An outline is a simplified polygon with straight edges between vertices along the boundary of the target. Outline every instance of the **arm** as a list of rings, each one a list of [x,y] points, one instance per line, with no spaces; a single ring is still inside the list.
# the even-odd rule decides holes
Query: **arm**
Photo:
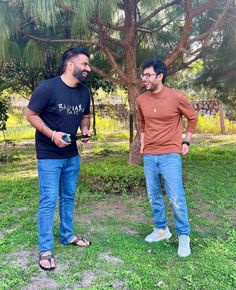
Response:
[[[90,126],[90,115],[83,115],[80,126],[81,131],[83,135],[87,135],[90,136],[91,134],[89,130]],[[89,139],[90,138],[83,138],[80,140],[84,143],[87,143]]]
[[[26,118],[29,122],[35,129],[39,131],[45,135],[55,143],[58,147],[63,148],[69,145],[68,144],[62,140],[62,136],[66,133],[62,132],[55,132],[48,127],[43,121],[39,115],[39,114],[27,108],[25,114],[26,112]]]
[[[141,143],[140,152],[142,155],[144,148],[144,133],[140,133],[141,137],[140,138]]]
[[[185,139],[186,143],[182,144],[182,154],[185,155],[189,152],[189,144],[185,144],[188,143],[190,143],[192,136],[196,128],[197,120],[198,120],[197,113],[192,106],[192,105],[185,96],[181,96],[180,107],[181,113],[186,117],[187,121],[187,128],[186,137]]]

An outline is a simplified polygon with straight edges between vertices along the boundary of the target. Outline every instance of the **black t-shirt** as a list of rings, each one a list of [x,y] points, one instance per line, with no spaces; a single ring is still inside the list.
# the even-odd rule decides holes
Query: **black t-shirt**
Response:
[[[82,116],[90,114],[90,97],[88,89],[81,84],[79,84],[74,88],[67,86],[62,80],[60,76],[58,76],[51,79],[41,81],[39,85],[33,93],[28,106],[29,109],[39,114],[39,115],[44,122],[50,129],[67,133],[72,135],[76,134],[81,122]],[[77,155],[78,153],[77,146],[75,142],[64,148],[60,148],[53,143],[50,138],[49,138],[37,130],[36,131],[36,150],[38,159],[60,159],[69,158]]]

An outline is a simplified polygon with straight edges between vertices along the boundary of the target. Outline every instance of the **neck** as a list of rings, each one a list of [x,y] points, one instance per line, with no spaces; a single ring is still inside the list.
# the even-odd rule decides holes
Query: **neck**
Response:
[[[72,76],[65,73],[64,72],[61,76],[62,81],[68,86],[71,87],[76,87],[80,81]]]
[[[160,83],[157,88],[156,90],[152,91],[152,94],[156,94],[160,92],[160,90],[161,92],[164,87],[163,83]]]

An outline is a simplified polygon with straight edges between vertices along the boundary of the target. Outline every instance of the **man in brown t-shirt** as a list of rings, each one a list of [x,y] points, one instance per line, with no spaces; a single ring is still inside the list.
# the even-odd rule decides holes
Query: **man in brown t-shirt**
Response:
[[[172,205],[173,212],[176,230],[179,242],[178,253],[179,257],[185,257],[191,255],[190,242],[190,226],[188,220],[188,213],[185,194],[182,179],[182,165],[181,154],[186,155],[189,150],[190,141],[193,133],[196,127],[197,119],[197,114],[194,110],[191,104],[183,94],[167,87],[164,84],[167,73],[166,65],[162,61],[154,59],[149,59],[143,65],[143,72],[142,79],[147,91],[138,97],[138,106],[140,118],[141,146],[141,152],[144,156],[144,172],[146,180],[147,191],[152,210],[155,223],[155,227],[152,233],[144,239],[148,242],[157,242],[165,239],[169,239],[172,235],[167,225],[166,211],[161,190],[161,175],[164,180],[167,197]],[[187,120],[187,127],[186,138],[182,142],[182,116],[185,116]]]

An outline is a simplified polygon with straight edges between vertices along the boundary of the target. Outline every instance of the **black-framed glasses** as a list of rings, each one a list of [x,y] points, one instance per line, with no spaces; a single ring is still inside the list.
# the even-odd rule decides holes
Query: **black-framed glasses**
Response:
[[[142,74],[140,75],[141,79],[146,78],[144,79],[149,79],[152,75],[156,75],[156,76],[159,74],[155,73],[152,74],[148,73],[144,73],[146,74]]]

